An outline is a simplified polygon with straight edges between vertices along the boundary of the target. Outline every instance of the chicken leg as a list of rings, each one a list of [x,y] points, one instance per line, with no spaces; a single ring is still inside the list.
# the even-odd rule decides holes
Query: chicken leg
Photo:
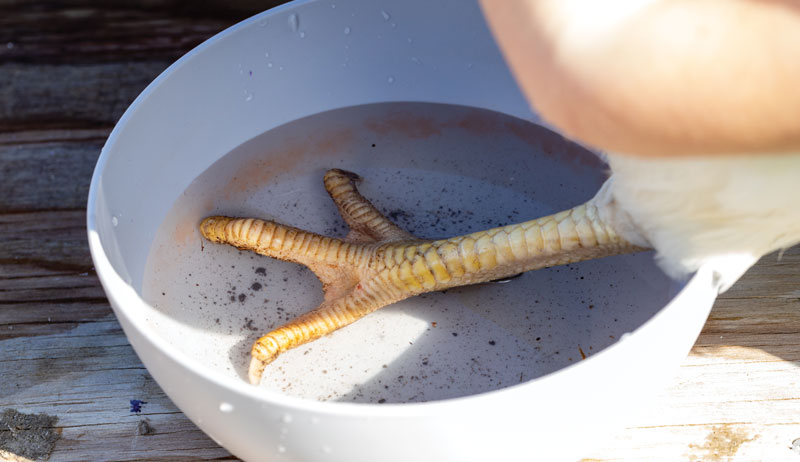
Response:
[[[600,219],[597,206],[593,200],[566,211],[534,220],[451,238],[431,241],[417,238],[401,229],[385,217],[356,190],[356,182],[360,179],[355,173],[334,169],[327,172],[324,178],[325,187],[351,231],[344,239],[327,237],[270,221],[253,218],[207,217],[200,225],[201,232],[209,241],[227,244],[274,258],[303,264],[312,270],[323,283],[324,299],[320,306],[259,338],[252,347],[249,379],[252,384],[259,383],[265,367],[284,351],[314,340],[345,326],[382,307],[422,293],[505,278],[525,271],[636,251],[642,249],[626,241]]]

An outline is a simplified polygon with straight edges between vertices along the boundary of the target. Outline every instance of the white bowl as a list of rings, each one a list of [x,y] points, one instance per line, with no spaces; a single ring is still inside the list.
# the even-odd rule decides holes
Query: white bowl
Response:
[[[292,266],[202,242],[194,227],[203,216],[214,213],[257,214],[322,233],[340,224],[320,182],[325,167],[347,167],[363,175],[365,194],[425,238],[467,232],[556,211],[588,199],[602,182],[603,168],[593,156],[547,130],[529,124],[537,121],[514,83],[474,2],[381,1],[298,1],[258,15],[215,36],[171,66],[137,98],[109,137],[93,176],[88,206],[88,237],[97,272],[126,335],[155,380],[194,423],[238,457],[248,460],[469,460],[522,459],[573,460],[586,453],[663,387],[698,335],[717,292],[710,269],[703,269],[681,288],[659,273],[648,253],[530,273],[507,284],[473,287],[412,299],[380,311],[335,334],[288,353],[267,369],[265,386],[250,386],[241,376],[250,342],[283,312],[298,313],[314,307],[321,295],[313,276]]]

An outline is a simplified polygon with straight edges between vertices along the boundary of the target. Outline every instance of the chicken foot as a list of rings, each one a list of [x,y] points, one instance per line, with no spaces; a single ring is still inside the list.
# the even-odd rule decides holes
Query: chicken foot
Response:
[[[286,350],[314,340],[345,326],[382,307],[422,293],[505,278],[526,271],[641,250],[621,237],[606,223],[601,220],[594,199],[568,210],[534,220],[441,240],[421,240],[401,229],[381,214],[356,188],[357,174],[333,168],[324,175],[325,187],[351,231],[344,239],[331,238],[274,222],[254,218],[208,217],[201,222],[200,231],[209,241],[227,244],[274,258],[304,264],[323,282],[324,300],[317,308],[262,336],[253,344],[248,376],[251,383],[258,384],[266,366]]]

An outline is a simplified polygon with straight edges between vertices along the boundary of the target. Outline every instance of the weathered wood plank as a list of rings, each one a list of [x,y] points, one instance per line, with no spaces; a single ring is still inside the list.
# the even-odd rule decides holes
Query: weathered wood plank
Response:
[[[190,1],[180,0],[110,1],[72,0],[60,1],[55,9],[52,1],[4,0],[0,4],[0,46],[0,61],[70,63],[149,60],[156,59],[172,61],[215,33],[245,18],[283,2],[277,1],[220,0]]]
[[[104,296],[88,300],[73,299],[65,301],[53,302],[46,301],[23,304],[0,304],[0,340],[19,337],[27,337],[45,335],[69,331],[82,323],[86,323],[107,317],[112,313],[107,301]]]
[[[765,257],[729,291],[720,297],[690,355],[681,366],[673,383],[637,420],[584,461],[673,461],[677,460],[718,462],[793,461],[800,460],[800,454],[791,448],[800,436],[800,303],[797,293],[800,247],[788,250],[779,262],[774,255]]]
[[[50,461],[122,460],[234,460],[229,454],[201,432],[172,404],[142,366],[113,317],[107,316],[95,322],[81,324],[67,332],[28,339],[0,340],[0,409],[14,409],[26,413],[43,413],[57,417],[61,436],[57,443]],[[134,398],[145,402],[138,413],[132,412],[130,402]],[[145,420],[147,424],[144,432],[140,426]]]
[[[27,277],[23,278],[17,277],[0,278],[0,304],[7,304],[15,302],[24,303],[42,301],[56,301],[62,298],[61,292],[69,291],[74,292],[74,298],[102,297],[103,293],[96,278],[84,273],[49,276]]]
[[[718,423],[702,425],[690,425],[675,427],[639,428],[631,428],[627,430],[624,437],[619,437],[610,442],[620,448],[625,447],[625,451],[604,451],[604,457],[588,457],[581,462],[609,462],[613,461],[626,462],[674,462],[678,461],[697,462],[797,462],[798,454],[789,449],[797,429],[796,424],[778,424],[766,426],[760,425],[756,422],[737,422],[735,423]]]
[[[0,213],[22,211],[69,209],[85,209],[91,175],[105,139],[92,139],[88,140],[34,143],[3,145],[0,140],[0,176],[3,180],[0,184]],[[49,136],[45,133],[41,136]]]
[[[0,265],[13,264],[34,265],[59,271],[72,271],[78,273],[92,272],[91,258],[88,249],[85,222],[85,209],[76,210],[47,211],[24,213],[0,214]]]
[[[169,65],[170,61],[135,62],[68,65],[10,63],[0,64],[0,130],[28,130],[32,128],[85,128],[110,127],[115,123],[137,95],[160,73]]]
[[[85,210],[77,210],[0,214],[0,339],[35,336],[64,332],[76,327],[81,323],[90,322],[109,315],[110,309],[101,286],[92,268],[85,231]]]
[[[0,264],[0,278],[7,279],[17,279],[53,276],[71,274],[75,271],[69,269],[45,268],[36,265],[15,260],[10,255],[12,263]]]
[[[110,132],[110,126],[109,128],[91,129],[82,129],[78,128],[57,130],[59,129],[47,130],[31,130],[27,131],[23,130],[8,132],[0,132],[0,145],[24,145],[28,144],[79,141],[89,141],[104,142]]]
[[[704,328],[704,333],[719,335],[721,342],[728,338],[726,334],[735,333],[741,339],[743,335],[758,336],[756,335],[775,334],[798,335],[800,342],[800,300],[787,298],[760,298],[730,298],[720,299],[717,304],[718,309],[712,312]],[[743,320],[747,321],[746,327],[742,325]]]
[[[82,282],[73,288],[69,288],[56,286],[50,287],[37,287],[26,290],[9,289],[5,290],[0,289],[0,305],[4,306],[4,310],[25,307],[38,307],[44,305],[63,305],[69,303],[88,303],[97,302],[104,303],[106,299],[105,295],[100,286],[92,281]]]
[[[800,296],[800,245],[788,249],[784,252],[777,252],[763,257],[758,264],[749,270],[745,277],[740,280],[727,292],[721,295],[721,300],[736,298],[758,300],[768,297],[774,297],[799,300]]]
[[[693,353],[681,368],[673,385],[629,428],[610,441],[589,460],[663,461],[686,460],[709,461],[773,461],[794,460],[799,456],[790,450],[793,441],[800,437],[800,391],[797,386],[800,375],[800,363],[789,363],[762,352],[737,347],[729,349],[722,356],[697,355]],[[757,356],[764,360],[763,367],[757,367],[751,362],[740,362],[740,354],[748,357]]]

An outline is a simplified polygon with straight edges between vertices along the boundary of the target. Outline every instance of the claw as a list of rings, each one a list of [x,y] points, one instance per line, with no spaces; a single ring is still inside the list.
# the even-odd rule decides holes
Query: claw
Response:
[[[253,354],[251,358],[250,364],[248,370],[248,379],[251,384],[256,385],[260,383],[263,373],[266,367],[272,360],[264,360],[260,358]]]
[[[525,271],[590,259],[642,250],[623,239],[600,219],[593,201],[554,215],[522,223],[442,240],[421,240],[401,229],[384,216],[357,191],[355,184],[361,178],[354,173],[336,169],[327,172],[324,179],[326,189],[350,228],[350,233],[343,239],[331,238],[273,222],[251,218],[209,217],[200,222],[200,231],[209,240],[283,260],[297,262],[310,268],[322,282],[326,298],[319,307],[262,336],[252,345],[249,381],[258,385],[267,365],[284,351],[316,339],[347,325],[382,307],[421,293],[470,284],[507,279]]]

